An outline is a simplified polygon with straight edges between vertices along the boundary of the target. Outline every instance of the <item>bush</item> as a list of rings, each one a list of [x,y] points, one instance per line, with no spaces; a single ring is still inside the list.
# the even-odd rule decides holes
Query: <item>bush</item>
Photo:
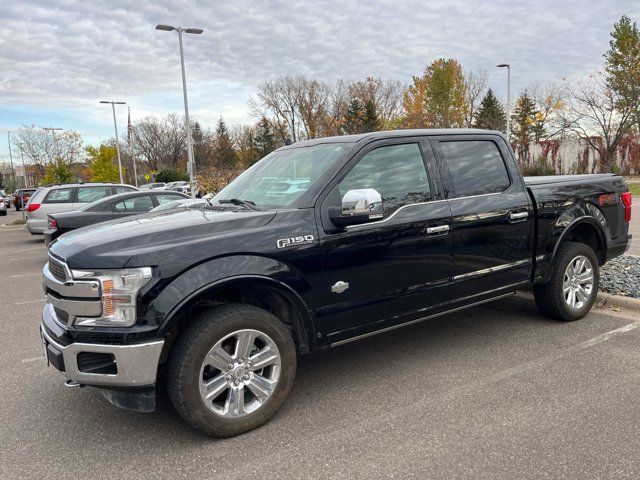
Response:
[[[186,172],[182,172],[177,170],[169,169],[165,169],[158,172],[155,176],[155,182],[162,182],[167,183],[177,181],[189,181],[189,177]]]
[[[523,176],[544,176],[555,175],[555,171],[544,156],[540,156],[536,162],[529,166],[521,166]]]

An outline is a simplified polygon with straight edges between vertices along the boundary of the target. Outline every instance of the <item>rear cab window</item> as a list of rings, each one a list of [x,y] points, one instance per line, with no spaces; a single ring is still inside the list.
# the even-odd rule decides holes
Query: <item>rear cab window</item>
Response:
[[[46,204],[63,203],[72,203],[73,199],[73,194],[74,188],[72,187],[70,188],[59,188],[50,190],[46,195],[42,203]]]
[[[499,193],[508,189],[511,184],[506,165],[497,145],[492,140],[441,140],[438,144],[438,153],[447,171],[451,185],[448,198],[456,198]]]

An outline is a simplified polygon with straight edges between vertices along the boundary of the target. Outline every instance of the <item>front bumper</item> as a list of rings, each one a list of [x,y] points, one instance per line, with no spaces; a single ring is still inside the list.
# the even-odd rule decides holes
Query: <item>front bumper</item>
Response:
[[[158,366],[163,346],[165,340],[158,340],[144,343],[125,345],[97,344],[89,343],[71,343],[67,345],[63,345],[54,340],[47,332],[45,327],[41,326],[40,331],[49,363],[62,372],[67,379],[83,385],[110,387],[137,387],[154,385],[156,381]],[[78,356],[82,354],[84,358],[92,354],[103,354],[102,358],[109,359],[114,365],[102,365],[101,370],[110,373],[95,373],[95,363],[78,361]],[[50,304],[46,305],[44,315],[50,314],[49,310]]]

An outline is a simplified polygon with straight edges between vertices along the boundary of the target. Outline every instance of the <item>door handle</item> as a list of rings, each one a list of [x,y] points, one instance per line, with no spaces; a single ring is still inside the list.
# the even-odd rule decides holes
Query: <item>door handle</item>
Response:
[[[510,222],[517,222],[526,220],[528,217],[528,212],[524,211],[525,212],[519,212],[511,213],[509,214],[509,218]]]
[[[426,234],[429,235],[446,234],[448,233],[450,228],[449,225],[438,225],[440,226],[428,227],[426,230]]]

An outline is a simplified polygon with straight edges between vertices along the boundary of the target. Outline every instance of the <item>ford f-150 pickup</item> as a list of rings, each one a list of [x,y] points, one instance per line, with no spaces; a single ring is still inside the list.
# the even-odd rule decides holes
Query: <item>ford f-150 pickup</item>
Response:
[[[66,376],[68,386],[96,386],[113,405],[149,412],[155,408],[156,386],[161,379],[174,406],[189,425],[207,434],[223,437],[239,434],[267,422],[284,402],[294,382],[297,356],[501,298],[523,289],[532,289],[540,312],[562,322],[584,318],[595,302],[601,265],[626,251],[630,242],[631,196],[622,177],[608,174],[523,178],[508,143],[502,133],[478,130],[406,130],[317,139],[285,146],[265,157],[218,193],[204,209],[160,212],[108,222],[67,233],[52,243],[43,274],[47,300],[40,329],[47,361]]]

